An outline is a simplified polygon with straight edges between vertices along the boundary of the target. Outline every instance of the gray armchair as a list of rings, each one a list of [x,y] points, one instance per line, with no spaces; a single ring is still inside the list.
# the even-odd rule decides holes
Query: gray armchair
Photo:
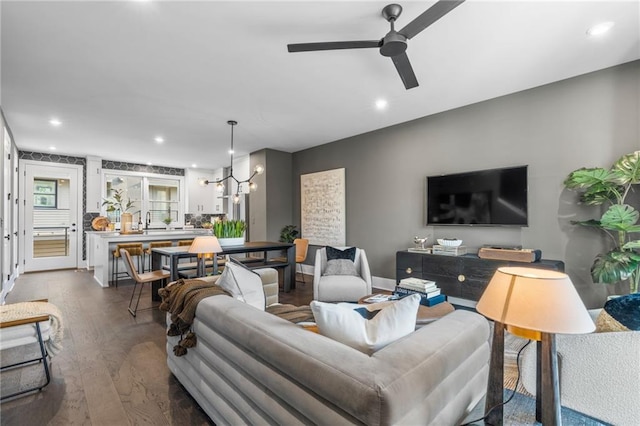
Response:
[[[316,251],[313,288],[314,294],[314,300],[329,302],[355,302],[362,297],[372,293],[372,282],[371,275],[365,251],[357,247],[354,262],[358,276],[348,275],[323,275],[327,265],[327,261],[326,248],[321,248]],[[347,247],[335,247],[342,250]]]

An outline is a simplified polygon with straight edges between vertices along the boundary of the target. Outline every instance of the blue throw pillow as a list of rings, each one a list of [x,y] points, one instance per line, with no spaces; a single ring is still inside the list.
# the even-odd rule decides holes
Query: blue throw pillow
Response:
[[[603,310],[598,318],[597,325],[598,331],[618,331],[629,330],[640,331],[640,292],[614,298],[606,302]]]
[[[342,259],[347,259],[353,262],[355,261],[356,247],[351,247],[344,250],[341,250],[330,246],[326,246],[326,250],[327,260]]]

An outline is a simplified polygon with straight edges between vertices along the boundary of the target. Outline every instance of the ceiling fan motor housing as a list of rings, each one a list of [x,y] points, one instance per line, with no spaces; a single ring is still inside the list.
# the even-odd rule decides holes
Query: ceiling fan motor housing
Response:
[[[382,41],[382,45],[380,48],[380,54],[386,57],[391,57],[399,55],[405,52],[407,48],[407,38],[403,35],[395,31],[391,31],[384,37]]]

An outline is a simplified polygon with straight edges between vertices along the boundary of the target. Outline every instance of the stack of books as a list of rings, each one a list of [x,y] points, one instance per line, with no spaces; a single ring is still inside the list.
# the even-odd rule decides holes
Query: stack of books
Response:
[[[394,293],[400,297],[403,297],[415,293],[421,295],[421,304],[427,306],[433,306],[446,301],[446,296],[441,294],[441,290],[434,281],[426,280],[411,277],[402,279],[396,287]]]

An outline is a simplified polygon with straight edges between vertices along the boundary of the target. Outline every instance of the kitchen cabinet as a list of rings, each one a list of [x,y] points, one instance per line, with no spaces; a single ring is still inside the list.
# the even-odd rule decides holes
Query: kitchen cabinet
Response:
[[[86,213],[99,213],[101,209],[102,199],[101,200],[102,192],[102,181],[101,177],[102,165],[102,160],[97,157],[88,156],[86,163]]]
[[[187,209],[186,213],[195,214],[195,215],[202,214],[223,213],[223,205],[221,195],[216,189],[213,183],[222,176],[222,171],[201,170],[187,169],[186,173],[187,193]],[[206,180],[210,182],[208,185],[202,185],[201,182]]]

